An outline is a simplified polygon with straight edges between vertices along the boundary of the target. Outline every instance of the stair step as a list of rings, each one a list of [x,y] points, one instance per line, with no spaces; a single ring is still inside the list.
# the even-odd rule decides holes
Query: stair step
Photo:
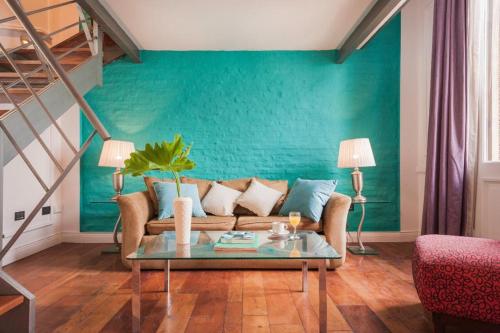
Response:
[[[30,94],[31,96],[29,89],[25,87],[10,87],[12,88],[8,88],[9,93],[18,94]],[[37,91],[41,89],[40,87],[33,87],[34,90]]]
[[[86,48],[77,48],[73,49],[70,47],[55,47],[51,49],[52,52],[57,54],[58,53],[63,53],[68,51],[73,50],[73,52],[86,52],[90,53],[90,49],[88,47]]]
[[[15,59],[14,62],[19,65],[41,65],[42,61],[35,59]],[[71,59],[66,57],[58,61],[60,62],[58,63],[72,65],[77,65],[81,63],[81,59]],[[0,65],[6,65],[10,66],[10,63],[5,59],[1,59],[0,61]]]
[[[31,78],[28,78],[29,83],[36,86],[36,85],[49,84],[48,78],[46,77],[41,77],[35,78],[29,77]],[[5,85],[13,83],[14,81],[18,81],[18,77],[3,77],[0,73],[0,82]],[[21,81],[16,85],[24,85]]]
[[[21,49],[14,52],[16,58],[17,58],[21,57],[25,59],[31,59],[35,60],[38,59],[38,56],[34,49]],[[72,47],[54,47],[50,49],[55,55],[69,51]],[[80,53],[84,52],[86,53],[90,53],[90,49],[87,47],[88,48],[82,47],[84,48],[76,48],[73,52]]]
[[[25,298],[21,295],[0,295],[0,316],[8,312],[23,303],[24,299]]]
[[[27,93],[11,93],[11,96],[16,103],[19,104],[21,103],[32,96],[31,94],[26,92]],[[2,103],[9,104],[10,102],[10,100],[2,93],[0,93],[0,104],[4,104]]]
[[[15,79],[19,78],[19,75],[15,72],[0,72],[0,79]],[[48,78],[47,73],[43,72],[40,72],[30,75],[30,78]]]
[[[24,72],[28,72],[33,70],[40,66],[40,62],[36,63],[23,63],[15,62],[17,63],[17,67]],[[72,61],[70,62],[60,62],[65,70],[69,70],[73,68],[83,61],[78,62]],[[0,65],[3,69],[1,70],[6,71],[12,71],[13,73],[14,69],[10,66],[11,65],[6,63],[2,63],[0,59]],[[23,62],[26,61],[32,61],[30,60],[23,60]]]

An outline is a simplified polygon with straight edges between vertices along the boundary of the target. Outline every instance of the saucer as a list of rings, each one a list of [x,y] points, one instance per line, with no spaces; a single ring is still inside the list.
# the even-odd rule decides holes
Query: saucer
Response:
[[[279,238],[277,239],[286,238],[290,233],[290,231],[286,230],[284,232],[280,233],[275,233],[271,230],[268,230],[268,233],[272,234],[268,237],[271,238]]]

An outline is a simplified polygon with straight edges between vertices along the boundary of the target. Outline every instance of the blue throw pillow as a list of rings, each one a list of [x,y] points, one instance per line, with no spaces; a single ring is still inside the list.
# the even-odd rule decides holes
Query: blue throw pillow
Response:
[[[335,190],[337,184],[337,180],[306,180],[298,178],[295,182],[286,200],[279,213],[281,215],[288,215],[290,212],[295,211],[300,212],[302,216],[307,217],[318,223],[321,218],[324,207]]]
[[[177,196],[176,183],[158,182],[152,183],[158,199],[159,212],[158,213],[158,219],[164,219],[172,217],[174,212],[173,207],[173,201]],[[205,217],[207,216],[203,209],[201,204],[197,186],[196,184],[181,184],[181,196],[186,197],[190,197],[192,200],[192,208],[194,217]]]

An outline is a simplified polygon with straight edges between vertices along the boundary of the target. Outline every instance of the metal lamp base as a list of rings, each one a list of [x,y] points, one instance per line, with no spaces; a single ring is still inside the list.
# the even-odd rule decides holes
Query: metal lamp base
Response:
[[[115,191],[116,194],[112,197],[112,200],[116,200],[118,196],[120,196],[122,189],[123,191],[124,181],[124,177],[122,173],[120,168],[116,168],[115,172],[112,175],[113,187]]]
[[[366,203],[367,200],[366,197],[365,197],[360,194],[358,194],[352,198],[352,201],[355,203]]]
[[[349,251],[350,252],[355,255],[378,255],[378,252],[374,249],[370,247],[366,246],[365,245],[362,249],[360,246],[349,246],[347,247]]]
[[[111,246],[107,247],[103,249],[102,249],[101,253],[104,254],[116,254],[121,253],[121,249],[120,244],[114,244]]]

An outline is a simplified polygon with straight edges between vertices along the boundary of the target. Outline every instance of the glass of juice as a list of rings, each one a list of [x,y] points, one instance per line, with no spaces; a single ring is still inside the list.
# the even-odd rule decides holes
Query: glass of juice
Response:
[[[293,225],[294,231],[294,233],[290,237],[291,240],[296,240],[301,238],[297,235],[297,227],[299,224],[301,219],[301,215],[300,212],[290,212],[289,215],[289,222],[292,227]]]

